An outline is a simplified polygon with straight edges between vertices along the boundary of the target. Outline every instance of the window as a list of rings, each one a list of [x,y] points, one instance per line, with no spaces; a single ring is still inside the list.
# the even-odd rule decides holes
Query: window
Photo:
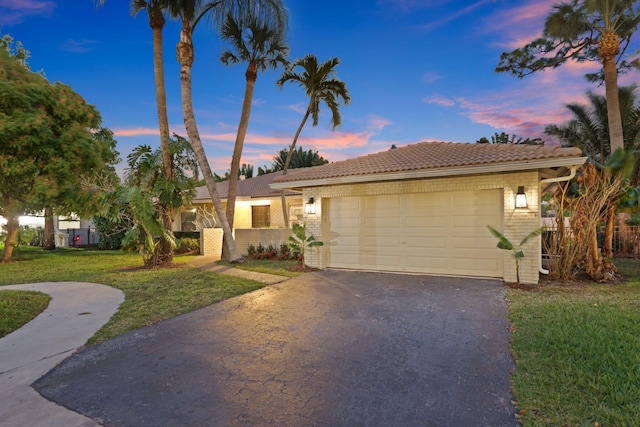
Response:
[[[264,206],[252,206],[252,228],[270,227],[270,208],[269,204]]]
[[[186,211],[188,212],[182,212],[181,215],[181,231],[197,231],[196,224],[195,225],[196,217],[196,212],[192,212]]]

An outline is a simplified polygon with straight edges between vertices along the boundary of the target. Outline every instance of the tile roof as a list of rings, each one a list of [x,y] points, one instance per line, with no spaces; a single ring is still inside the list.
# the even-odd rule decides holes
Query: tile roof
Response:
[[[281,176],[282,172],[275,172],[270,174],[261,175],[243,180],[238,181],[237,190],[237,197],[254,198],[268,198],[280,196],[281,190],[273,189],[269,186],[277,176]],[[192,201],[203,201],[210,200],[210,195],[206,186],[196,187],[196,194]],[[229,181],[224,181],[216,184],[218,192],[222,200],[228,198]],[[295,195],[300,194],[299,192],[287,191],[285,195]]]
[[[579,158],[583,155],[580,149],[559,147],[510,144],[489,144],[438,142],[423,142],[404,146],[377,153],[315,167],[291,171],[285,176],[280,176],[273,180],[277,183],[318,180],[334,178],[359,176],[456,167],[489,165],[538,160],[566,158]]]

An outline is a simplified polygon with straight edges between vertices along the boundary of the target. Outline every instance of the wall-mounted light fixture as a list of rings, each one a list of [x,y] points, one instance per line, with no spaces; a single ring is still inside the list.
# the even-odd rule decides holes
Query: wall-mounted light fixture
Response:
[[[309,215],[310,214],[316,214],[316,209],[313,196],[311,197],[305,205],[304,210],[305,214]]]
[[[516,194],[515,201],[515,207],[518,208],[527,208],[527,202],[526,195],[524,190],[524,186],[519,186]]]

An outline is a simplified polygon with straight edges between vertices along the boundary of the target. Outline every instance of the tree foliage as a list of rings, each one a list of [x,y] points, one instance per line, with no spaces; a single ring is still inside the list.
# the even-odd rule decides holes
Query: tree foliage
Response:
[[[553,69],[571,60],[577,62],[598,61],[603,65],[600,73],[586,75],[587,80],[604,82],[608,112],[608,123],[611,152],[624,148],[622,123],[620,116],[617,83],[618,73],[638,64],[637,52],[629,56],[626,52],[640,22],[640,10],[637,0],[572,0],[568,2],[556,4],[546,19],[541,37],[520,48],[502,54],[496,72],[508,72],[520,78],[532,73],[549,68]]]
[[[269,69],[274,69],[287,64],[288,47],[284,39],[284,35],[277,26],[270,22],[262,22],[255,16],[250,16],[243,20],[236,19],[229,13],[221,28],[221,37],[233,47],[224,51],[220,60],[226,65],[242,63],[247,63],[245,74],[246,83],[243,103],[231,162],[226,214],[230,227],[233,228],[237,190],[237,182],[240,175],[240,165],[245,137],[248,128],[255,84],[259,73]],[[229,258],[227,239],[223,239],[223,259]]]
[[[570,60],[578,62],[593,61],[602,61],[598,51],[604,34],[611,31],[617,34],[620,40],[620,48],[617,54],[618,70],[625,71],[635,66],[635,55],[625,55],[640,22],[640,14],[637,1],[631,0],[572,0],[565,3],[556,4],[546,19],[541,37],[538,38],[522,47],[502,54],[496,72],[508,72],[520,78],[546,68],[556,68]],[[589,81],[600,81],[604,79],[603,72],[586,76]]]
[[[499,133],[497,132],[492,136],[490,141],[487,137],[483,137],[476,141],[476,143],[483,144],[481,143],[504,144],[534,145],[543,145],[544,141],[540,138],[524,138],[516,136],[515,134],[511,135],[507,133],[503,132]]]
[[[301,145],[292,154],[289,167],[291,169],[310,167],[326,164],[330,161],[321,156],[317,150],[310,149],[305,151]],[[270,167],[258,167],[258,175],[261,175],[275,172],[283,170],[290,151],[287,148],[280,150],[274,158]]]
[[[548,125],[545,129],[546,134],[557,138],[562,146],[569,146],[582,148],[584,154],[594,161],[603,164],[610,155],[607,103],[605,97],[594,93],[590,91],[586,94],[590,105],[572,103],[565,105],[574,116],[570,121],[562,125]],[[636,85],[619,88],[620,111],[623,126],[624,144],[625,150],[636,152],[640,149],[640,104],[636,92]]]
[[[149,145],[137,146],[127,157],[128,168],[126,172],[124,186],[118,186],[114,192],[115,200],[109,204],[111,214],[105,215],[114,222],[133,225],[125,233],[122,243],[124,248],[137,250],[143,257],[145,265],[153,266],[166,264],[168,252],[161,247],[162,242],[167,242],[175,247],[175,239],[171,230],[164,226],[163,219],[168,212],[172,212],[188,204],[192,196],[197,179],[191,176],[198,164],[188,140],[174,134],[168,145],[174,167],[173,179],[164,174],[162,149],[153,150]],[[130,208],[127,212],[119,208],[123,203]],[[127,218],[122,215],[130,211],[131,217]]]
[[[82,185],[81,178],[106,169],[112,153],[111,147],[105,146],[102,140],[94,138],[91,130],[100,127],[100,116],[97,110],[69,87],[61,83],[50,84],[41,74],[31,72],[19,58],[12,57],[6,49],[0,49],[0,149],[0,214],[6,218],[10,229],[16,228],[19,215],[28,210],[39,210],[58,202],[61,197],[67,200],[78,197],[91,196],[92,189]],[[10,231],[7,236],[3,258],[4,263],[11,258],[15,234]]]

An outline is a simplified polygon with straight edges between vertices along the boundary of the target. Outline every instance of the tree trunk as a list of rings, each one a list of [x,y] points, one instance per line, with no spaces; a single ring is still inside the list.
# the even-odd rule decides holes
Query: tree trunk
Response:
[[[598,281],[603,279],[603,267],[597,240],[597,233],[595,229],[588,231],[588,244],[586,256],[586,263],[585,270],[588,275],[594,280]]]
[[[163,57],[163,42],[162,33],[165,21],[162,11],[159,7],[152,7],[148,10],[149,16],[149,20],[153,33],[154,78],[155,82],[156,100],[163,165],[164,176],[169,180],[174,180],[174,171],[173,156],[170,150],[169,141],[169,127],[167,113]],[[160,264],[169,263],[173,261],[173,256],[174,250],[172,244],[162,236],[158,247]],[[173,233],[174,213],[172,209],[166,208],[162,213],[162,221],[164,228]]]
[[[54,212],[52,208],[45,208],[44,213],[44,242],[43,249],[48,250],[52,250],[56,249],[55,243],[54,216]]]
[[[237,195],[237,185],[243,146],[250,118],[251,108],[255,84],[257,77],[257,69],[255,64],[250,63],[246,72],[246,87],[241,115],[236,138],[234,148],[231,164],[227,201],[226,214],[231,230],[233,230],[235,207],[235,203]],[[228,259],[228,249],[226,240],[223,236],[223,252],[222,259]]]
[[[0,263],[6,263],[11,261],[13,252],[16,242],[19,226],[19,214],[14,212],[9,212],[7,218],[7,222],[6,226],[7,230],[7,234],[5,240],[5,244],[2,256]]]
[[[223,231],[223,236],[227,241],[229,249],[229,260],[236,261],[241,258],[238,252],[237,247],[217,190],[215,180],[200,138],[193,110],[192,99],[191,76],[191,68],[194,58],[191,29],[189,22],[183,18],[182,22],[183,24],[177,49],[177,55],[180,66],[180,74],[183,116],[186,129],[193,149],[204,177],[208,191],[211,196],[215,211],[218,215]]]
[[[288,170],[295,147],[300,134],[310,114],[312,106],[312,100],[310,103],[302,120],[295,134],[286,159],[283,169],[283,175],[286,175]],[[286,228],[290,228],[289,219],[289,213],[287,208],[285,190],[281,190],[281,199],[283,214],[284,223]]]
[[[615,203],[612,203],[607,206],[606,219],[605,236],[603,244],[603,254],[604,258],[609,259],[613,259],[613,247],[614,227],[616,219],[615,211],[616,207]]]
[[[623,129],[622,124],[620,109],[617,78],[618,74],[614,56],[602,58],[604,74],[607,111],[611,153],[612,154],[618,149],[624,149]],[[606,160],[602,158],[602,163]]]

